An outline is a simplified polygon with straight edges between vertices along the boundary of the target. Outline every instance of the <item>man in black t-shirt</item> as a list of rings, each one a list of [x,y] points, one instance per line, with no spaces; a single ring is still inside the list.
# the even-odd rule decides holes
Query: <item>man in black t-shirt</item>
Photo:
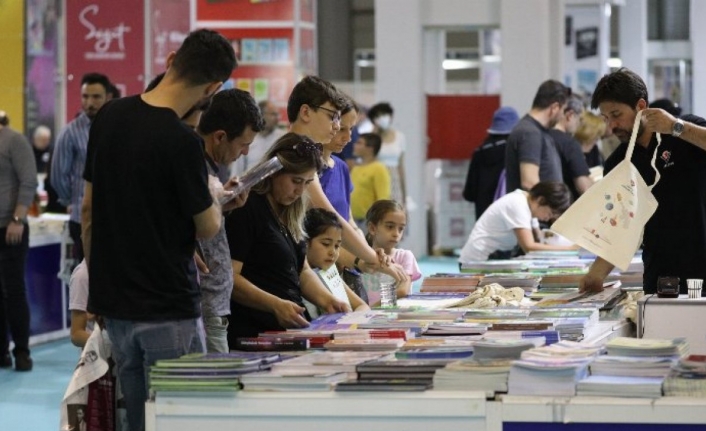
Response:
[[[553,139],[561,160],[563,180],[569,188],[572,194],[574,201],[589,188],[593,182],[589,176],[590,172],[580,144],[573,136],[579,126],[581,114],[584,112],[584,107],[580,98],[573,94],[568,100],[564,108],[562,118],[549,133]]]
[[[219,34],[209,30],[198,30],[190,34],[176,53],[171,53],[167,59],[167,72],[161,83],[150,92],[108,102],[97,114],[90,130],[84,178],[86,182],[82,211],[83,238],[86,261],[89,267],[89,290],[88,311],[103,317],[113,348],[126,405],[127,417],[131,431],[144,430],[144,406],[149,386],[145,378],[148,367],[158,360],[178,357],[187,353],[204,351],[201,332],[197,327],[200,314],[200,296],[193,257],[196,239],[213,237],[221,226],[221,210],[210,194],[202,144],[196,134],[179,120],[192,106],[214,94],[231,74],[237,63],[231,44]]]
[[[646,293],[656,293],[658,276],[679,276],[681,293],[686,293],[686,279],[691,278],[706,279],[706,119],[689,115],[680,120],[662,109],[648,108],[648,93],[643,80],[632,71],[624,68],[602,77],[594,91],[591,106],[598,109],[622,143],[605,163],[606,174],[625,158],[627,146],[637,112],[642,110],[642,121],[631,160],[648,185],[654,183],[655,173],[650,164],[653,154],[657,150],[656,167],[662,177],[651,191],[660,205],[645,226],[643,240],[643,257],[644,267],[643,288]],[[599,257],[592,265],[587,275],[581,280],[580,287],[582,291],[590,290],[601,291],[603,280],[615,266]],[[662,142],[658,149],[655,133],[662,133]]]

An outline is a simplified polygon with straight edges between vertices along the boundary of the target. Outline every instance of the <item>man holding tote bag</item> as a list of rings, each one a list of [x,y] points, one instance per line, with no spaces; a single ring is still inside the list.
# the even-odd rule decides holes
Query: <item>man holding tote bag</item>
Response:
[[[648,94],[644,81],[632,71],[624,68],[603,77],[599,82],[592,96],[591,107],[599,109],[607,124],[622,143],[605,163],[605,174],[625,159],[632,128],[638,112],[643,112],[631,161],[647,184],[651,185],[658,179],[651,191],[659,205],[645,226],[643,240],[643,255],[644,269],[643,288],[646,293],[655,293],[657,289],[657,279],[661,276],[678,276],[680,280],[680,293],[687,293],[686,280],[690,278],[706,279],[706,120],[690,114],[679,119],[661,109],[648,109]],[[601,291],[604,279],[615,266],[599,256],[580,282],[580,291]],[[662,134],[659,149],[656,134]],[[653,155],[658,176],[652,167]]]

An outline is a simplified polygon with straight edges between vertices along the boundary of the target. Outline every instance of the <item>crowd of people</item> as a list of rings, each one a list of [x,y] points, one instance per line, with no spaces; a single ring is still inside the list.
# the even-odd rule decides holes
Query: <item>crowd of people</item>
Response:
[[[107,76],[90,72],[81,79],[81,110],[51,145],[51,130],[37,127],[32,142],[10,128],[8,116],[0,110],[0,239],[0,366],[25,371],[33,369],[29,348],[29,313],[24,282],[24,267],[29,245],[27,214],[37,189],[37,169],[45,170],[61,204],[66,206],[77,263],[70,282],[71,342],[82,348],[93,330],[105,329],[110,337],[131,431],[144,429],[144,403],[148,396],[148,371],[155,361],[197,352],[228,352],[239,339],[268,331],[307,327],[312,318],[308,304],[321,314],[365,310],[379,301],[378,273],[394,278],[398,297],[409,295],[412,282],[422,277],[413,253],[399,247],[407,225],[403,133],[392,127],[394,111],[390,103],[380,103],[367,110],[367,126],[359,122],[363,112],[353,99],[322,78],[307,75],[292,88],[286,107],[288,131],[279,127],[280,108],[270,101],[255,101],[248,91],[221,88],[238,64],[231,43],[213,30],[192,31],[177,51],[168,55],[166,71],[153,80],[142,94],[120,97]],[[521,118],[511,106],[496,110],[485,141],[473,153],[463,197],[476,203],[476,223],[461,253],[460,261],[506,258],[531,251],[576,248],[544,244],[533,234],[533,218],[549,225],[598,179],[593,168],[603,166],[607,174],[623,159],[636,114],[643,111],[632,161],[648,184],[654,181],[653,155],[662,178],[653,191],[660,205],[644,231],[645,292],[655,292],[658,275],[679,275],[684,292],[687,278],[706,278],[706,119],[692,115],[681,116],[671,102],[650,108],[644,80],[625,68],[602,77],[593,94],[589,106],[560,81],[548,80],[540,85],[529,112]],[[276,158],[282,168],[245,191],[235,192],[240,176],[259,163]],[[582,290],[599,290],[614,265],[598,257],[581,283]],[[342,297],[331,291],[318,273],[322,271],[347,281]],[[605,160],[599,141],[613,135],[623,143]],[[10,353],[8,332],[15,346]]]

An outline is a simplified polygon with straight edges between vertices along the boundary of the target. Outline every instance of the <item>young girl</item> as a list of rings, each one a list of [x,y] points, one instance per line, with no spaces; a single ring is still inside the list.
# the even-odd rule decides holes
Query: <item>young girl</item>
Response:
[[[392,200],[377,200],[368,210],[366,216],[367,233],[366,238],[369,244],[374,248],[382,248],[392,259],[393,263],[400,265],[408,276],[405,280],[399,282],[396,289],[398,299],[407,296],[410,292],[412,282],[418,280],[422,275],[416,260],[412,252],[408,250],[396,248],[402,237],[407,223],[406,214],[403,207],[399,202]],[[369,304],[379,303],[380,293],[376,281],[376,274],[364,274],[364,283],[369,295]]]
[[[459,262],[478,261],[501,258],[509,258],[511,250],[518,244],[526,252],[538,250],[565,250],[576,249],[576,246],[563,246],[543,244],[535,241],[532,230],[531,221],[534,216],[540,221],[548,222],[560,216],[569,206],[571,202],[571,196],[568,188],[565,183],[548,181],[536,184],[529,192],[519,189],[507,194],[496,201],[486,210],[474,226],[470,235],[461,252]]]
[[[313,208],[308,210],[304,222],[304,230],[307,236],[307,259],[312,269],[319,270],[322,278],[329,279],[325,283],[335,295],[340,294],[345,294],[345,298],[350,305],[352,310],[357,311],[369,310],[369,307],[363,299],[354,292],[344,283],[339,274],[335,264],[338,258],[342,241],[342,227],[335,213],[321,208]],[[341,292],[335,286],[343,287]]]

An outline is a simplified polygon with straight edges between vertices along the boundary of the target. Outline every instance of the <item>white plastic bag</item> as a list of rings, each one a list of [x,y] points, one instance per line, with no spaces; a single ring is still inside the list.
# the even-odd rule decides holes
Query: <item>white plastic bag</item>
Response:
[[[660,175],[655,166],[655,161],[662,138],[657,134],[658,144],[653,155],[651,164],[656,173],[655,181],[651,186],[647,185],[635,166],[631,162],[642,112],[638,111],[625,159],[600,181],[589,188],[552,226],[552,230],[609,262],[622,270],[626,270],[641,243],[644,226],[654,213],[658,204],[651,191],[660,179]]]

